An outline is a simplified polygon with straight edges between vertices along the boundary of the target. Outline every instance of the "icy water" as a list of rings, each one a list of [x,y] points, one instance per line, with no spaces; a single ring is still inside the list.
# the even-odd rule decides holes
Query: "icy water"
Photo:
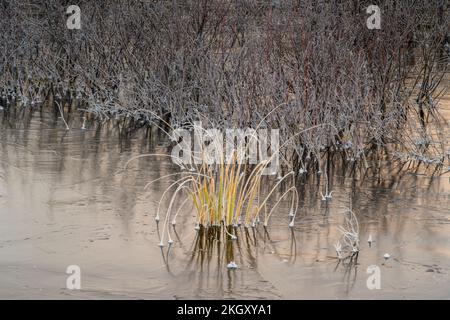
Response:
[[[168,180],[159,181],[144,192],[144,184],[165,174],[176,172],[176,167],[164,157],[141,157],[131,162],[124,171],[125,164],[134,156],[149,153],[167,153],[167,148],[156,131],[144,128],[129,132],[120,129],[115,122],[86,121],[86,130],[82,130],[82,115],[74,112],[68,120],[71,130],[67,131],[58,114],[40,109],[20,109],[13,113],[0,110],[0,298],[77,299],[207,299],[211,298],[276,299],[377,299],[450,298],[450,178],[448,173],[433,177],[419,173],[406,173],[386,164],[385,174],[371,172],[351,178],[342,170],[336,170],[332,185],[333,199],[326,204],[318,198],[319,186],[315,183],[299,186],[302,202],[295,229],[289,230],[286,209],[276,213],[266,232],[262,227],[252,229],[238,228],[238,241],[208,241],[209,237],[197,237],[189,204],[182,212],[173,235],[175,242],[170,251],[158,247],[159,238],[154,216],[162,191],[172,183]],[[340,237],[338,227],[343,221],[343,207],[348,206],[350,197],[361,228],[361,249],[356,266],[339,265],[333,246]],[[78,265],[81,269],[81,290],[66,290],[66,270],[69,265]],[[377,265],[381,272],[381,289],[369,290],[366,284],[368,276],[367,267]],[[238,269],[229,271],[225,265],[231,260],[237,261]],[[374,241],[370,248],[366,241],[370,234]],[[386,261],[382,256],[387,252],[392,257]]]

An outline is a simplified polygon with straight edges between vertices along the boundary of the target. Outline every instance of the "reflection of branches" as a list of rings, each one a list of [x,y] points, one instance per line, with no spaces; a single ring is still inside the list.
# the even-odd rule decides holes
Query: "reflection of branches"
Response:
[[[352,289],[355,284],[357,275],[357,267],[358,253],[355,253],[357,254],[347,256],[343,259],[339,259],[334,270],[336,272],[339,266],[341,265],[344,269],[344,282],[346,285],[346,291],[347,293]],[[353,276],[352,278],[352,274],[353,272]]]
[[[358,258],[357,254],[355,258],[351,257],[349,261],[346,265],[344,276],[344,280],[347,285],[347,289],[346,292],[348,293],[353,287],[356,281],[357,273],[357,256]],[[352,274],[353,272],[353,276],[352,278]]]
[[[293,264],[295,263],[297,256],[297,247],[294,230],[291,229],[291,236],[290,253],[290,263]]]
[[[188,258],[184,265],[183,270],[188,275],[191,280],[198,281],[196,285],[199,290],[203,290],[205,286],[209,286],[214,285],[214,290],[222,290],[223,286],[231,290],[234,285],[233,281],[238,274],[243,275],[232,268],[226,268],[232,262],[236,262],[238,270],[249,266],[252,268],[256,267],[258,251],[268,246],[275,254],[280,256],[285,254],[277,253],[281,250],[275,247],[275,242],[271,240],[269,232],[267,228],[262,229],[257,227],[253,228],[237,227],[228,226],[226,232],[223,225],[207,228],[200,226],[190,248],[186,251],[181,247],[179,248],[188,253]],[[173,244],[165,248],[161,247],[162,256],[168,272],[173,275],[173,268],[169,268],[170,262],[170,254],[176,248]],[[287,255],[289,255],[289,263],[293,264],[296,259],[296,252],[297,248],[295,239],[294,230],[291,230],[290,243]],[[178,237],[175,226],[173,226],[174,234]],[[236,239],[232,238],[229,234],[234,234]],[[258,244],[265,243],[262,248]]]
[[[171,248],[169,247],[165,255],[163,248],[160,248],[162,257],[163,259],[164,265],[165,265],[167,270],[170,275],[174,276],[170,268],[169,261],[169,255]]]

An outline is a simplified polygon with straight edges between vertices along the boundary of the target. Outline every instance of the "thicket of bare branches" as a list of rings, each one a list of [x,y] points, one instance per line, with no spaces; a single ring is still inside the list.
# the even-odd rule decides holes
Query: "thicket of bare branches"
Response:
[[[82,30],[67,30],[65,9],[74,1],[4,0],[0,5],[0,84],[3,105],[19,99],[23,105],[59,101],[76,102],[103,116],[122,116],[126,114],[140,120],[153,122],[163,118],[177,127],[201,120],[205,124],[221,127],[254,127],[265,118],[263,126],[281,129],[281,136],[287,139],[303,129],[318,125],[324,125],[297,136],[283,150],[289,165],[301,169],[311,162],[320,169],[320,155],[329,150],[340,151],[348,161],[361,161],[369,151],[392,142],[398,142],[396,153],[400,158],[414,157],[442,165],[448,146],[448,137],[437,137],[439,143],[428,143],[437,130],[428,123],[437,124],[439,116],[436,107],[442,77],[448,66],[449,6],[446,0],[412,1],[389,0],[379,3],[382,21],[381,30],[368,30],[366,9],[371,1],[262,0],[84,1],[76,1],[81,9]]]

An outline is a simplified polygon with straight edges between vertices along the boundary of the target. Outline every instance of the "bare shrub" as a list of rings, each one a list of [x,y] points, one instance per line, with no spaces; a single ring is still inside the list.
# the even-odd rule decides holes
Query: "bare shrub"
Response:
[[[324,153],[339,152],[349,163],[362,163],[369,152],[391,143],[396,143],[395,154],[401,159],[417,160],[419,156],[442,165],[448,142],[434,135],[442,125],[437,106],[438,97],[442,95],[441,80],[448,67],[448,52],[442,49],[448,44],[448,2],[440,0],[419,2],[386,0],[380,5],[382,12],[382,30],[368,30],[366,25],[368,1],[257,1],[188,0],[184,1],[78,1],[82,14],[82,30],[67,30],[65,25],[67,1],[4,0],[0,6],[0,26],[3,31],[0,37],[0,82],[3,104],[19,101],[23,105],[60,101],[79,104],[102,116],[109,117],[127,116],[139,121],[160,124],[165,121],[174,127],[187,126],[198,120],[216,127],[252,127],[263,121],[264,127],[279,128],[284,139],[295,136],[282,150],[286,170],[322,172]],[[302,130],[319,124],[327,124],[297,135]],[[436,143],[416,144],[419,139]]]

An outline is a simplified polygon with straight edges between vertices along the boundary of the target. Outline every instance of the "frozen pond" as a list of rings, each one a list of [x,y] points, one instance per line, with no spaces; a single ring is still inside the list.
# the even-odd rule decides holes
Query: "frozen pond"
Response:
[[[432,177],[421,173],[405,172],[386,163],[386,172],[359,174],[352,178],[342,170],[334,170],[332,201],[326,203],[317,198],[318,186],[313,182],[300,185],[301,205],[295,228],[292,232],[287,226],[286,216],[275,215],[266,232],[261,226],[255,229],[239,228],[237,241],[208,241],[207,237],[198,239],[189,205],[176,226],[176,240],[169,253],[158,248],[158,233],[153,217],[159,200],[169,181],[155,182],[147,192],[143,190],[146,183],[176,170],[175,166],[164,157],[144,157],[135,160],[123,171],[126,162],[134,156],[146,153],[166,153],[167,149],[156,131],[144,128],[129,132],[121,131],[115,122],[87,121],[86,130],[81,130],[82,115],[74,112],[68,122],[72,130],[66,131],[58,115],[43,109],[0,112],[0,298],[78,299],[83,298],[129,299],[240,298],[309,299],[314,298],[337,299],[423,298],[450,299],[450,182],[448,173]],[[350,197],[361,228],[361,249],[356,266],[339,264],[333,247],[340,235],[338,227],[343,221],[343,207],[348,206]],[[66,290],[66,268],[70,265],[80,265],[82,277],[82,290]],[[366,284],[369,265],[379,266],[381,274],[381,290],[369,290]],[[232,258],[240,267],[235,270],[227,270],[226,265]],[[366,241],[370,234],[374,241],[370,247]],[[387,252],[392,257],[386,261],[382,256]]]

